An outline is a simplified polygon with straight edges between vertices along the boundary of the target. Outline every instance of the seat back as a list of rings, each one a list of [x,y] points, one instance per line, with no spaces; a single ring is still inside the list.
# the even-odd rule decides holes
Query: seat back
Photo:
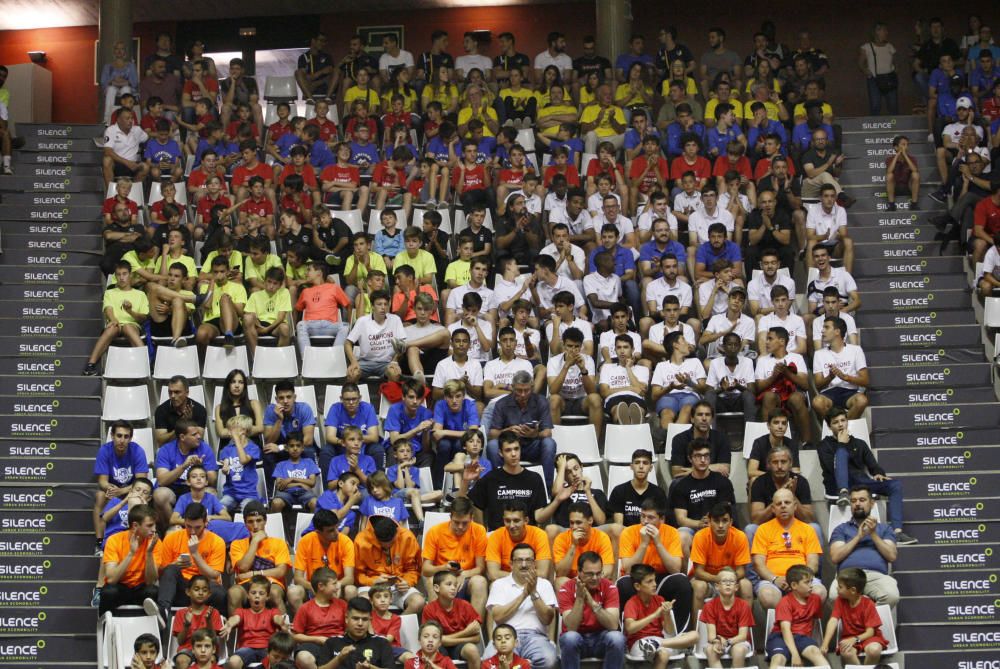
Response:
[[[578,456],[582,464],[600,463],[603,459],[600,453],[596,429],[591,423],[583,425],[554,425],[552,436],[557,446],[557,453],[572,453]]]
[[[265,81],[264,99],[268,101],[290,101],[298,98],[298,88],[294,76],[268,76]]]
[[[620,425],[608,423],[605,429],[605,460],[610,463],[626,464],[631,462],[632,453],[638,449],[645,449],[655,453],[649,425],[645,423],[637,425]]]

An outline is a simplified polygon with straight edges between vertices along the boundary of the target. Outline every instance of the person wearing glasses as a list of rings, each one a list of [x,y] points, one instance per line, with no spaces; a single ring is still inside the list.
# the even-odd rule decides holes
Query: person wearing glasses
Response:
[[[796,517],[798,502],[792,490],[783,487],[774,492],[771,507],[774,517],[761,525],[757,529],[752,542],[751,553],[752,563],[758,578],[755,584],[755,593],[762,608],[769,609],[776,607],[781,598],[791,590],[785,575],[792,565],[806,565],[814,573],[818,570],[823,550],[816,529]],[[828,592],[818,578],[814,578],[811,591],[824,600]]]
[[[377,413],[373,405],[361,399],[359,386],[354,383],[345,383],[341,390],[340,401],[331,405],[325,418],[325,443],[319,453],[319,464],[321,472],[326,473],[333,458],[344,453],[342,434],[343,428],[349,425],[359,428],[362,434],[362,453],[372,456],[378,462],[384,462],[384,452]]]
[[[555,645],[548,636],[548,630],[556,614],[557,600],[551,582],[540,577],[536,569],[534,548],[526,544],[516,544],[511,551],[510,557],[512,573],[493,582],[486,605],[496,624],[508,624],[517,630],[516,654],[531,661],[532,669],[553,669],[560,663]],[[484,659],[488,659],[497,653],[492,642],[485,650]]]
[[[559,637],[562,669],[579,669],[581,658],[603,658],[603,669],[617,669],[623,666],[626,648],[625,637],[620,630],[620,613],[619,593],[614,583],[605,576],[606,568],[614,564],[606,564],[599,552],[585,551],[578,557],[576,577],[565,580],[558,592],[557,599],[562,618],[562,632]]]

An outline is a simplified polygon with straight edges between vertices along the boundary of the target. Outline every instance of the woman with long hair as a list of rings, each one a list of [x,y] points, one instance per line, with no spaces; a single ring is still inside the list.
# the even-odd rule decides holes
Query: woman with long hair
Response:
[[[214,416],[216,433],[221,443],[230,440],[232,436],[227,426],[229,419],[236,415],[245,415],[251,418],[253,423],[246,433],[251,438],[257,437],[263,433],[263,408],[260,401],[249,397],[247,377],[241,369],[234,369],[226,377],[222,387],[221,402],[215,407]]]

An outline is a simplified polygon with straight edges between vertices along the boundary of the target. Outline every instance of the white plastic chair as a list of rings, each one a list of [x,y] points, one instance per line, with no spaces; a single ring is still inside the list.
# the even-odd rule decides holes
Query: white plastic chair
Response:
[[[523,147],[528,154],[535,152],[535,134],[533,128],[525,128],[519,130],[515,141]]]
[[[636,656],[631,654],[631,649],[628,649],[625,658],[628,661],[635,663],[640,663],[644,666],[649,664],[644,656]],[[685,649],[672,649],[672,654],[668,657],[671,662],[680,660],[684,658],[686,653]],[[673,610],[670,614],[675,631],[677,628]]]
[[[301,370],[303,379],[322,379],[343,378],[346,374],[346,366],[342,366],[336,358],[335,349],[339,349],[340,356],[343,357],[343,347],[322,347],[310,346],[304,350]]]
[[[342,389],[342,385],[330,384],[325,387],[324,396],[324,405],[323,416],[325,417],[332,405],[340,401]],[[371,403],[370,392],[366,383],[358,386],[360,395],[362,401]]]
[[[278,102],[283,101],[290,102],[297,99],[299,94],[296,82],[294,76],[268,76],[265,81],[264,99],[270,102]]]
[[[768,427],[766,422],[746,422],[744,425],[744,432],[742,454],[744,459],[748,459],[752,451],[753,444],[756,439],[769,433]]]
[[[309,525],[312,522],[314,514],[306,511],[297,513],[294,534],[292,542],[293,548],[293,553],[297,549],[297,545],[302,533]]]
[[[124,380],[146,380],[150,378],[150,366],[148,352],[146,347],[129,347],[111,346],[107,352],[103,377],[107,379]]]
[[[871,445],[870,433],[867,421],[863,417],[848,421],[848,430],[851,435]],[[821,439],[833,435],[828,425],[824,420],[821,435]]]
[[[881,620],[880,632],[888,643],[887,648],[883,650],[882,655],[885,656],[893,655],[899,651],[891,609],[889,605],[884,604],[875,606]],[[842,622],[838,627],[835,639],[835,643],[839,644],[842,627]],[[845,669],[850,666],[863,667],[872,665],[845,665]]]
[[[295,401],[307,404],[312,410],[315,416],[317,413],[317,399],[314,385],[302,385],[304,386],[295,385]],[[275,403],[276,395],[274,388],[272,388],[271,399],[271,403]]]
[[[415,653],[419,651],[419,619],[417,614],[400,614],[401,621],[400,638],[400,645],[406,649]]]
[[[811,450],[801,450],[799,454],[801,472],[800,475],[804,476],[808,482],[813,501],[821,501],[825,500],[825,492],[821,467],[817,451]]]
[[[829,516],[827,525],[826,536],[828,545],[834,529],[845,522],[851,520],[852,514],[850,506],[841,507],[835,504],[829,504]],[[872,516],[877,522],[881,522],[881,516],[878,504],[874,504],[872,508]]]
[[[605,426],[605,460],[610,463],[626,464],[631,462],[633,452],[638,449],[645,449],[655,454],[649,425],[645,423],[637,425],[619,425],[610,423]],[[654,454],[654,466],[656,457]]]
[[[205,391],[204,386],[200,385],[190,385],[188,389],[189,398],[198,402],[207,407]],[[165,384],[160,388],[159,399],[159,404],[165,402],[169,397],[169,387]]]
[[[632,470],[629,466],[617,465],[608,465],[608,480],[607,491],[613,491],[618,485],[632,480],[633,476]],[[649,471],[648,481],[657,485],[657,469],[655,466]]]
[[[813,639],[817,642],[817,646],[822,641],[823,629],[821,621],[818,619],[814,621],[812,635]],[[766,636],[773,629],[775,622],[775,609],[767,609],[765,626]],[[829,669],[829,664],[825,665],[817,665],[826,669]]]
[[[454,233],[456,236],[468,227],[465,212],[459,206],[456,210],[455,216]],[[491,231],[494,231],[494,226],[491,213],[487,208],[483,226]]]
[[[253,379],[284,379],[297,376],[298,372],[298,365],[295,346],[274,347],[258,346],[255,351],[252,370]]]
[[[589,465],[583,467],[583,475],[591,480],[591,487],[602,491],[603,492],[608,492],[605,487],[603,472],[599,464]]]
[[[442,216],[442,221],[438,231],[451,234],[452,230],[450,211],[447,209],[439,209],[438,213]],[[411,219],[411,225],[422,228],[423,222],[423,216],[427,209],[419,207],[414,207]]]
[[[136,386],[106,386],[102,400],[102,420],[107,421],[117,420],[140,421],[148,421],[151,417],[149,390],[145,384]]]
[[[176,348],[169,346],[158,346],[156,352],[156,357],[153,372],[153,378],[160,381],[165,381],[175,375],[184,375],[188,380],[200,378],[197,350],[195,346],[187,346],[183,348]]]
[[[265,525],[265,532],[268,537],[279,538],[287,542],[285,535],[285,531],[281,513],[268,513]],[[244,522],[242,513],[236,513],[233,518],[234,522],[239,523]]]
[[[333,217],[339,219],[344,222],[353,233],[363,232],[365,229],[361,210],[355,209],[344,211],[330,208]]]
[[[537,473],[542,480],[545,481],[544,469],[541,464],[535,465],[525,466],[525,469]],[[547,504],[550,500],[550,491],[548,485],[543,485]]]
[[[745,504],[748,500],[748,474],[746,460],[739,451],[731,453],[730,473],[729,477],[734,490],[735,500],[737,504]]]
[[[109,669],[126,669],[130,667],[132,658],[134,654],[134,643],[136,638],[143,634],[151,634],[158,638],[160,630],[156,618],[151,616],[117,617],[108,612],[98,622],[98,646],[99,658],[104,661],[99,666]],[[162,651],[158,656],[157,661],[163,661]]]
[[[597,158],[597,154],[587,153],[582,153],[581,160],[581,168],[580,172],[581,178],[585,180],[588,168],[591,161]]]
[[[552,436],[557,446],[557,453],[571,453],[578,456],[582,464],[601,463],[603,459],[600,452],[596,430],[592,424],[570,426],[566,425],[554,425]]]
[[[665,440],[665,452],[668,458],[671,451],[674,438],[678,435],[691,429],[691,424],[682,424],[672,423],[668,425]]]
[[[985,300],[983,323],[984,327],[992,329],[1000,328],[1000,297],[987,297]]]
[[[707,633],[707,624],[703,622],[699,613],[697,628],[699,639],[694,649],[693,656],[697,659],[703,661],[707,659],[707,654],[705,650],[708,644]],[[747,641],[750,643],[750,649],[747,654],[747,658],[752,660],[756,653],[753,636],[753,629],[750,628]],[[731,659],[728,650],[721,659]]]
[[[246,346],[236,346],[228,351],[223,346],[207,346],[205,355],[205,359],[202,370],[202,378],[208,381],[223,381],[232,369],[241,369],[249,378],[250,370]]]
[[[140,208],[144,207],[145,203],[145,200],[143,192],[143,184],[140,182],[133,182],[130,191],[128,195],[128,199],[135,203]],[[108,186],[105,197],[110,198],[115,196],[117,192],[117,182],[111,182]]]

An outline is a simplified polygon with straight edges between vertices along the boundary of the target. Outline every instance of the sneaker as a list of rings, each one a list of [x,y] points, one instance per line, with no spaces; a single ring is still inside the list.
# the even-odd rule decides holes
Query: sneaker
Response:
[[[397,338],[393,338],[392,345],[394,350],[397,355],[402,355],[406,350],[406,345],[405,341]]]
[[[893,212],[897,211],[897,206],[895,202],[887,202],[885,209],[886,211]]]
[[[90,602],[91,607],[96,608],[100,607],[101,591],[101,587],[94,587],[92,593],[92,597]]]
[[[174,348],[181,349],[187,346],[188,342],[186,337],[179,337],[173,341]]]
[[[628,404],[628,411],[631,425],[639,425],[643,423],[645,418],[645,411],[643,406],[638,403],[632,403]]]
[[[842,488],[839,492],[838,498],[836,502],[837,506],[842,509],[846,508],[850,504],[849,493],[848,489]]]
[[[911,536],[900,530],[895,531],[895,540],[897,545],[912,545],[918,543],[917,539]]]
[[[102,541],[98,540],[95,544],[93,556],[98,558],[103,557],[103,552]]]
[[[426,201],[427,206],[432,209],[437,207],[438,202],[436,198],[432,196],[432,197],[428,198]]]
[[[235,338],[232,332],[228,332],[224,334],[224,347],[227,351],[232,349],[235,344]]]
[[[523,125],[523,120],[521,119],[515,119],[513,122],[513,127],[518,130],[522,129]]]
[[[837,203],[844,208],[847,209],[853,206],[857,199],[849,195],[843,191],[837,196]]]
[[[413,374],[415,380],[419,381],[422,385],[426,385],[426,377],[423,371],[418,371]]]
[[[14,173],[10,165],[4,165],[2,169],[4,175],[13,175]]]
[[[143,610],[147,616],[155,616],[161,629],[166,629],[166,624],[164,619],[156,602],[152,598],[147,598],[143,600],[142,606]]]
[[[909,207],[909,211],[919,211],[920,207],[919,203],[915,200],[911,200],[910,203]]]
[[[82,373],[85,376],[96,376],[98,373],[98,368],[96,363],[87,363]]]
[[[527,129],[529,129],[533,127],[533,120],[530,118],[524,118],[522,122],[522,128]]]
[[[206,292],[196,295],[194,303],[196,309],[201,307],[207,300],[211,298],[213,291],[210,287]]]
[[[942,188],[931,193],[929,196],[932,200],[941,204],[946,204],[947,198],[947,193]]]
[[[337,267],[342,264],[342,260],[339,256],[332,254],[328,254],[324,257],[325,263],[333,267]]]

